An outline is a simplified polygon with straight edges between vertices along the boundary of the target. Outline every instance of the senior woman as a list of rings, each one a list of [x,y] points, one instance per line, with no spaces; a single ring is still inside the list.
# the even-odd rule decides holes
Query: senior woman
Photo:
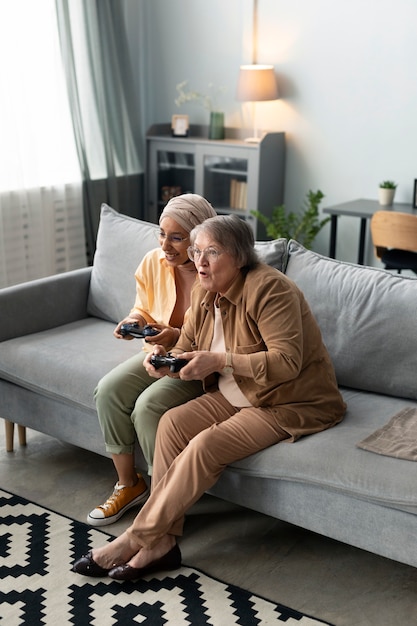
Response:
[[[216,215],[215,211],[206,199],[196,194],[184,194],[173,198],[166,205],[159,219],[159,247],[146,254],[135,273],[136,285],[136,300],[130,314],[118,324],[114,331],[115,337],[121,339],[133,339],[120,333],[122,324],[136,323],[140,326],[150,325],[159,331],[158,335],[146,337],[145,349],[112,370],[100,380],[95,391],[95,399],[99,420],[107,450],[111,455],[118,477],[112,493],[105,503],[92,510],[87,517],[88,523],[94,526],[108,525],[116,521],[128,510],[143,503],[149,495],[149,489],[142,475],[136,472],[134,458],[135,441],[137,436],[148,466],[148,474],[152,476],[152,471],[156,432],[160,417],[167,409],[182,403],[203,393],[201,382],[196,380],[182,381],[167,377],[158,381],[148,374],[143,363],[146,355],[156,343],[167,348],[177,343],[185,312],[189,308],[191,287],[196,280],[196,269],[187,252],[190,242],[190,231],[201,222]]]
[[[168,410],[161,419],[157,435],[151,495],[129,528],[112,542],[87,554],[74,564],[73,571],[90,576],[109,576],[117,580],[135,579],[154,571],[178,568],[182,562],[177,540],[182,534],[185,513],[217,480],[228,464],[282,441],[293,442],[301,436],[321,431],[341,422],[346,408],[337,386],[333,367],[316,322],[302,293],[293,282],[277,270],[257,261],[251,227],[235,216],[217,216],[192,229],[189,253],[197,268],[199,281],[193,289],[191,309],[173,352],[189,362],[175,375],[166,368],[154,370],[149,355],[144,362],[150,374],[176,376],[185,381],[204,380],[206,393],[182,406]],[[164,354],[164,348],[155,345],[154,353]]]

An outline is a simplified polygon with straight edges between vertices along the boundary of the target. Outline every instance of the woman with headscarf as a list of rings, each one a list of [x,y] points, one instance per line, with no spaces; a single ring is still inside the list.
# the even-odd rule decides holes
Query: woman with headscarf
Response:
[[[143,504],[149,495],[149,489],[142,475],[136,472],[134,456],[135,442],[137,436],[148,465],[148,473],[151,477],[157,427],[160,418],[166,410],[203,394],[201,381],[184,381],[167,377],[158,380],[150,376],[143,365],[144,358],[155,344],[162,345],[168,350],[178,339],[186,311],[190,304],[190,292],[196,278],[196,267],[187,254],[190,230],[207,219],[217,214],[206,199],[196,194],[184,194],[170,199],[159,219],[159,247],[146,254],[135,273],[136,285],[136,301],[128,316],[119,323],[114,331],[115,338],[132,340],[132,336],[120,333],[122,325],[135,323],[142,328],[147,325],[159,331],[156,336],[146,336],[144,350],[113,369],[100,380],[94,394],[99,420],[107,450],[111,455],[118,477],[112,493],[105,503],[93,509],[87,517],[88,523],[94,526],[103,526],[115,522],[130,508]]]

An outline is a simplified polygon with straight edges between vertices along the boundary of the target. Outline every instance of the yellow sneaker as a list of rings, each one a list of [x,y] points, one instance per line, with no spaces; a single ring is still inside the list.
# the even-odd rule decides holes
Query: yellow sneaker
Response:
[[[149,489],[142,476],[138,473],[138,481],[135,486],[129,487],[116,483],[112,494],[105,503],[96,508],[90,512],[87,518],[87,522],[93,526],[102,526],[111,524],[115,522],[127,511],[133,507],[144,503],[149,495]]]

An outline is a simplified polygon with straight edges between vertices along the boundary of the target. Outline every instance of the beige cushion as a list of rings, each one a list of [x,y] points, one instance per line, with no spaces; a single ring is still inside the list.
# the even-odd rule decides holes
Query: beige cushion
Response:
[[[390,419],[388,423],[374,432],[357,444],[361,448],[375,453],[413,461],[417,461],[417,408],[405,407]]]

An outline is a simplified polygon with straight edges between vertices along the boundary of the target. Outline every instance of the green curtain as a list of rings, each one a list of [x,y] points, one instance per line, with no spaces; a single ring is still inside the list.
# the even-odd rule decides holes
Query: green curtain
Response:
[[[65,72],[78,156],[83,178],[83,196],[88,258],[91,263],[94,251],[101,204],[105,202],[122,213],[144,218],[143,195],[143,169],[139,155],[138,146],[145,140],[140,127],[140,103],[133,87],[133,77],[128,48],[122,3],[111,0],[55,0],[62,58]]]

